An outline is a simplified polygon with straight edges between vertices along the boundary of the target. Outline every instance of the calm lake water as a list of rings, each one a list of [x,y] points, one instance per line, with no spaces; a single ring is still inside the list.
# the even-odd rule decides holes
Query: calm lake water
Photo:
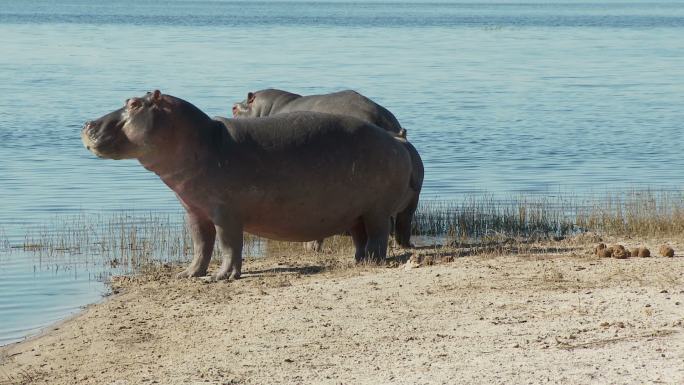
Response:
[[[447,2],[262,2],[114,0],[49,1],[4,0],[0,4],[0,318],[0,344],[11,342],[100,298],[105,289],[100,279],[111,272],[108,265],[81,253],[46,257],[10,248],[25,241],[25,235],[59,216],[76,213],[97,214],[126,210],[176,212],[180,209],[173,195],[157,178],[133,161],[103,161],[84,150],[78,134],[83,122],[120,107],[125,99],[155,89],[187,99],[211,115],[229,115],[230,106],[250,91],[271,87],[307,94],[355,88],[393,111],[424,158],[426,173],[423,199],[458,199],[467,194],[554,194],[560,191],[581,194],[625,187],[681,188],[684,177],[684,140],[681,132],[684,119],[684,2],[545,1]]]

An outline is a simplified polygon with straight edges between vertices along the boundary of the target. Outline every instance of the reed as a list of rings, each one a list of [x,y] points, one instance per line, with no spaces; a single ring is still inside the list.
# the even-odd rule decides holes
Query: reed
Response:
[[[0,227],[0,251],[4,251],[5,252],[11,250],[11,243],[4,229],[5,228]]]
[[[452,201],[428,201],[422,202],[416,214],[412,232],[419,235],[436,236],[446,236],[457,240],[472,239],[481,239],[499,236],[531,238],[562,237],[577,231],[573,217],[566,214],[573,206],[565,199],[552,200],[548,198],[525,197],[497,200],[490,196],[473,196],[465,199],[460,203]]]
[[[684,233],[684,191],[632,190],[626,193],[618,193],[608,194],[601,200],[577,209],[575,221],[579,227],[610,235],[665,237],[680,235]]]
[[[425,200],[420,204],[413,225],[414,235],[431,237],[439,243],[510,238],[518,240],[537,240],[564,237],[586,231],[615,236],[633,236],[666,237],[684,234],[684,196],[682,192],[647,190],[635,190],[624,193],[611,193],[600,197],[590,196],[581,198],[570,196],[545,197],[523,196],[501,199],[486,195],[470,196],[461,201]],[[95,263],[106,263],[126,272],[148,264],[186,262],[192,255],[192,243],[182,213],[118,212],[111,214],[82,214],[58,217],[46,224],[32,228],[27,232],[21,245],[12,244],[0,230],[0,249],[19,249],[45,257],[65,255],[78,255]],[[295,252],[307,253],[301,243],[273,241],[246,234],[244,252],[246,256],[262,256],[285,255]],[[324,253],[352,252],[352,244],[348,236],[337,236],[326,239]],[[217,247],[217,256],[222,251]]]
[[[634,236],[667,237],[681,235],[684,231],[684,193],[680,191],[642,190],[632,190],[625,192],[581,197],[561,195],[553,198],[545,197],[523,196],[506,199],[495,199],[490,196],[473,196],[465,198],[462,202],[448,201],[426,201],[421,203],[413,224],[413,234],[435,236],[448,236],[455,239],[480,239],[500,236],[531,239],[566,237],[580,232],[590,231],[612,236]]]

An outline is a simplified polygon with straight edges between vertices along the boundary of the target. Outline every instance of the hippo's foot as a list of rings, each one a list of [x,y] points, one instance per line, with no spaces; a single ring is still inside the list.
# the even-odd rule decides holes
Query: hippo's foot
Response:
[[[227,268],[221,267],[213,276],[216,281],[221,280],[236,280],[240,278],[241,274],[239,270],[231,268]]]
[[[176,277],[180,279],[183,278],[200,277],[205,276],[207,272],[206,268],[202,269],[202,268],[190,266],[191,267],[189,267],[183,271],[177,274]]]

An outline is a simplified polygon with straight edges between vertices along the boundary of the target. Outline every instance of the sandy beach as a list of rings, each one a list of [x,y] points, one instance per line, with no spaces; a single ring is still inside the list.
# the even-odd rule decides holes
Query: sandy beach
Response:
[[[563,241],[516,250],[465,252],[461,249],[427,248],[400,254],[386,267],[354,266],[350,254],[291,254],[257,260],[246,260],[244,278],[236,282],[211,282],[201,279],[179,280],[172,277],[181,267],[169,266],[152,269],[134,277],[120,277],[112,281],[113,295],[70,319],[29,340],[0,348],[0,384],[453,384],[460,383],[515,384],[559,383],[568,384],[684,384],[684,257],[662,258],[599,259],[593,255],[590,242]],[[678,254],[684,252],[679,244],[671,242]],[[658,242],[646,245],[657,251]]]

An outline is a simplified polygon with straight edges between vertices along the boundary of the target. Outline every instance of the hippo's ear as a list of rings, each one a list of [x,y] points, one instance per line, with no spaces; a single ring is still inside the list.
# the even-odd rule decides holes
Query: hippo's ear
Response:
[[[253,103],[253,102],[255,98],[255,94],[252,92],[248,92],[247,99],[247,103],[249,104]]]
[[[152,93],[151,98],[153,102],[157,102],[161,100],[162,94],[159,90],[154,90]]]

